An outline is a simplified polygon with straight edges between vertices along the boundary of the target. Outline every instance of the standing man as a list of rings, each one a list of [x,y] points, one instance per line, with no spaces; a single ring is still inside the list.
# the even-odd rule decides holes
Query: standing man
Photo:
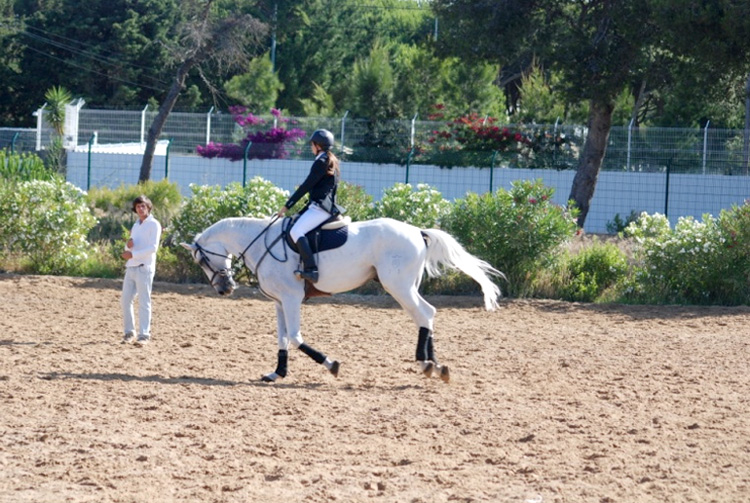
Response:
[[[130,238],[127,243],[126,248],[121,255],[127,262],[122,291],[121,304],[123,313],[124,329],[123,343],[134,342],[141,346],[149,343],[151,338],[150,328],[151,324],[151,296],[153,279],[155,274],[156,257],[162,230],[161,224],[151,215],[153,204],[147,196],[141,194],[132,202],[132,210],[139,216],[131,230]],[[139,330],[136,338],[133,303],[136,295],[139,299]]]

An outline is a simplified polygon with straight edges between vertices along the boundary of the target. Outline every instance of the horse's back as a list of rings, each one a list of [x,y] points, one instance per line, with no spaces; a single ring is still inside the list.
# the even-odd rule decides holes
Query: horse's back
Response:
[[[369,220],[352,223],[350,229],[350,247],[371,256],[374,264],[386,260],[392,260],[394,256],[398,256],[402,259],[412,259],[422,263],[426,249],[425,244],[419,229],[407,223],[388,218],[378,218]]]
[[[351,228],[355,234],[365,234],[379,240],[397,240],[402,239],[410,242],[421,241],[421,234],[420,229],[410,224],[390,218],[383,217],[351,223]]]

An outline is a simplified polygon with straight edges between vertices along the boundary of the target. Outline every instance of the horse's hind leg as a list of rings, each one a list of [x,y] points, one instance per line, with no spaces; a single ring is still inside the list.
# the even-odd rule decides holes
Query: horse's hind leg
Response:
[[[402,307],[411,317],[419,328],[418,338],[415,357],[420,364],[423,372],[427,377],[431,376],[436,369],[439,371],[441,379],[448,383],[450,377],[448,368],[439,364],[435,355],[433,335],[433,326],[436,310],[419,294],[416,283],[403,288],[400,282],[389,283],[383,282],[384,287],[399,303]]]
[[[427,377],[431,377],[434,371],[438,370],[440,378],[445,382],[449,382],[450,376],[448,367],[440,365],[434,353],[434,341],[432,331],[424,327],[420,326],[416,351],[416,360],[420,362],[422,366],[423,372]]]
[[[305,343],[301,343],[297,348],[307,355],[317,363],[322,364],[337,378],[339,370],[340,365],[338,361],[331,360],[324,354]]]

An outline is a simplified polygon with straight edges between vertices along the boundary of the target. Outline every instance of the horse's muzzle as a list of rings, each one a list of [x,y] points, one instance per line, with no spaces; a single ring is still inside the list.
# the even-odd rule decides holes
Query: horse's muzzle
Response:
[[[218,280],[214,284],[214,288],[218,294],[224,296],[228,296],[232,294],[236,287],[236,284],[231,275],[221,275]]]

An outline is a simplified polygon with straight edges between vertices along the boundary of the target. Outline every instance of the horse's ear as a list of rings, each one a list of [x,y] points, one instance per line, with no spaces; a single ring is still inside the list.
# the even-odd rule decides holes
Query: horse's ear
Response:
[[[193,243],[187,244],[189,243],[181,242],[180,245],[186,249],[192,252],[193,251],[196,249],[196,245]]]

